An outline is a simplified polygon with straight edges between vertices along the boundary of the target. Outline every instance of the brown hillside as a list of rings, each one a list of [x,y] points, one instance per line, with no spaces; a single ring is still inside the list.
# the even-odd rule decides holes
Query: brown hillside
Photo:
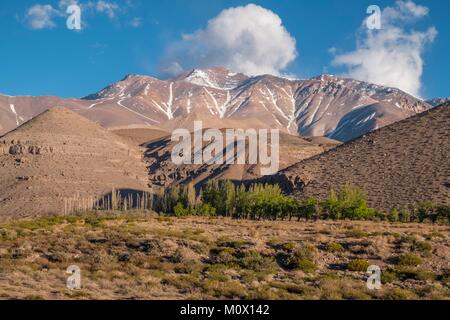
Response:
[[[119,129],[110,130],[115,134],[125,138],[131,141],[136,145],[140,146],[139,145],[168,136],[171,134],[168,132],[156,129],[140,128],[125,128]]]
[[[371,206],[381,210],[389,210],[395,207],[400,208],[409,204],[430,200],[440,203],[450,204],[450,103],[381,129],[317,156],[294,165],[281,172],[275,179],[289,191],[299,198],[310,196],[324,199],[332,188],[336,189],[345,184],[351,184],[362,188],[367,192]]]
[[[70,197],[89,198],[99,197],[113,189],[128,189],[145,190],[147,177],[145,165],[138,149],[129,145],[127,141],[79,115],[66,109],[56,108],[45,112],[6,135],[0,138],[0,217],[17,217],[56,213],[64,213],[65,199]]]
[[[171,152],[177,143],[171,141],[171,137],[169,136],[161,139],[152,141],[145,144],[146,148],[145,157],[148,163],[150,184],[157,189],[169,187],[179,184],[193,182],[198,188],[210,179],[241,181],[250,181],[261,177],[260,173],[261,165],[241,165],[235,164],[229,165],[225,164],[199,165],[192,164],[176,166],[171,159]],[[334,147],[341,142],[326,138],[317,138],[318,142],[311,142],[299,137],[280,132],[280,147],[279,170],[286,168],[302,159],[306,159],[321,153]],[[248,143],[246,149],[246,158],[248,162]],[[203,151],[207,147],[206,141],[203,145]],[[226,144],[224,137],[224,147]],[[195,151],[192,149],[191,154]]]

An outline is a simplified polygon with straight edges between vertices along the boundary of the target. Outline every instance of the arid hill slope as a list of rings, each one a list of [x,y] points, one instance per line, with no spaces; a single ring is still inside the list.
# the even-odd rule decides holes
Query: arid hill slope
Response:
[[[164,187],[165,188],[180,184],[192,182],[198,187],[202,186],[206,182],[211,179],[242,181],[247,181],[256,179],[261,177],[261,168],[267,168],[268,166],[257,164],[237,164],[236,153],[234,159],[234,164],[230,165],[226,164],[190,164],[176,165],[172,162],[171,153],[177,142],[170,141],[172,137],[168,136],[161,139],[157,139],[143,145],[146,149],[145,158],[148,163],[150,185],[156,188]],[[340,142],[330,139],[317,137],[309,141],[302,138],[284,133],[280,133],[279,144],[279,170],[283,169],[303,159],[309,158],[337,146]],[[248,159],[249,155],[249,147],[247,143],[246,148],[246,163],[249,163]],[[223,148],[223,155],[226,155],[225,147],[226,143],[224,134]],[[204,142],[202,152],[204,152],[209,143]],[[192,145],[191,155],[194,151]],[[139,136],[139,131],[135,133]],[[127,133],[131,134],[132,130]],[[192,134],[192,142],[194,138]]]
[[[346,184],[351,184],[363,188],[368,194],[371,205],[380,210],[389,210],[395,207],[399,208],[422,201],[432,200],[438,203],[450,204],[450,104],[448,103],[434,109],[392,125],[388,126],[317,156],[294,165],[281,172],[273,179],[285,187],[287,191],[300,198],[310,196],[321,198],[326,197],[332,187],[336,189]]]
[[[17,217],[42,215],[54,213],[64,213],[64,199],[71,197],[89,198],[99,197],[113,189],[127,189],[146,190],[147,174],[139,149],[131,145],[127,141],[79,115],[66,109],[56,108],[45,112],[6,135],[0,138],[0,217]]]

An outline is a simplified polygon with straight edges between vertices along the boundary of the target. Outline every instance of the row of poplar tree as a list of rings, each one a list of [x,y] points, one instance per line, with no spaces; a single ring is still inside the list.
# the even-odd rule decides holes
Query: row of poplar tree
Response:
[[[284,195],[279,185],[265,184],[253,184],[247,187],[242,184],[237,186],[230,181],[224,181],[210,180],[198,194],[192,182],[182,187],[175,187],[161,195],[155,195],[153,199],[153,210],[160,213],[175,215],[179,217],[195,215],[204,216],[222,216],[240,219],[269,219],[273,220],[280,219],[329,219],[338,220],[342,219],[361,220],[369,219],[407,222],[442,221],[450,223],[450,205],[435,205],[430,202],[425,202],[408,208],[394,209],[387,213],[379,212],[368,205],[367,197],[364,191],[356,187],[347,185],[336,191],[331,190],[329,196],[322,201],[310,197],[302,200],[298,200]]]

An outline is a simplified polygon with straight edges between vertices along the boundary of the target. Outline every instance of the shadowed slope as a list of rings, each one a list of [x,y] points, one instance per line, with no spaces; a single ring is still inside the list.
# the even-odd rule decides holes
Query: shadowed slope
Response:
[[[332,188],[336,189],[346,184],[350,184],[361,187],[368,193],[370,204],[379,210],[389,210],[395,207],[399,208],[422,201],[431,200],[441,204],[450,202],[450,103],[416,116],[383,128],[325,153],[291,166],[276,176],[274,180],[281,184],[291,193],[300,198],[310,196],[324,199]]]

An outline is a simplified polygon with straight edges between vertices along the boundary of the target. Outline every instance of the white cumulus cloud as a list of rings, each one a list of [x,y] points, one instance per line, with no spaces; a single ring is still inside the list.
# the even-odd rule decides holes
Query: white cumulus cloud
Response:
[[[95,6],[96,11],[101,12],[99,13],[104,13],[111,19],[115,18],[116,16],[117,11],[119,8],[119,6],[115,3],[101,0],[97,2]]]
[[[424,31],[408,30],[408,26],[417,20],[424,17],[428,14],[428,8],[416,4],[410,0],[398,0],[394,6],[385,8],[382,12],[382,30],[365,29],[357,43],[356,51],[345,53],[335,56],[333,64],[346,66],[348,70],[346,76],[360,80],[397,88],[419,98],[421,91],[421,79],[424,64],[423,55],[426,45],[433,42],[437,34],[437,30],[433,26]]]
[[[283,25],[281,18],[273,12],[255,4],[249,4],[245,6],[235,7],[223,10],[219,15],[209,21],[206,28],[198,30],[193,33],[183,35],[182,39],[168,48],[165,72],[176,71],[197,67],[205,67],[222,66],[236,72],[242,72],[249,75],[270,74],[278,75],[297,57],[296,42]]]
[[[54,9],[51,5],[46,5],[36,4],[31,7],[26,11],[25,18],[26,23],[30,26],[30,28],[38,30],[43,29],[48,29],[56,27],[53,19],[58,13],[58,11]]]

